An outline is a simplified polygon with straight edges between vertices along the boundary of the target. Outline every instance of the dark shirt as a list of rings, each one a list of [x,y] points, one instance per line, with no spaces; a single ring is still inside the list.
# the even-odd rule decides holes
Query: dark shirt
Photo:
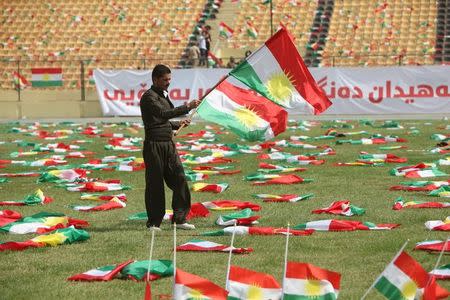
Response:
[[[169,121],[170,119],[187,114],[189,110],[186,104],[180,106],[175,108],[169,98],[164,96],[164,91],[154,86],[153,86],[143,94],[140,100],[140,104],[141,114],[145,129],[145,139],[155,141],[170,141],[173,135],[172,131],[179,128],[179,122],[173,121]]]

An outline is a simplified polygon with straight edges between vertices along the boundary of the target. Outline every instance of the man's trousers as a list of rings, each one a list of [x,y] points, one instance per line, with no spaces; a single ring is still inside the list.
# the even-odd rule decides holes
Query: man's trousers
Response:
[[[181,224],[186,222],[186,217],[190,210],[191,196],[182,165],[175,147],[173,141],[156,141],[144,140],[143,155],[146,168],[145,173],[146,188],[145,189],[145,202],[148,218],[147,227],[154,226],[160,226],[165,214],[165,198],[164,181],[173,192],[172,199],[173,218],[172,221]]]

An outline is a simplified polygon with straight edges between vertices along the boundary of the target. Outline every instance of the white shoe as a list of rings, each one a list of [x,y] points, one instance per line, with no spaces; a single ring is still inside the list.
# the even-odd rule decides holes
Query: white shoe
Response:
[[[148,227],[148,230],[151,231],[159,232],[163,230],[159,227],[153,226],[150,227]]]
[[[187,223],[184,223],[180,224],[176,224],[176,228],[178,229],[189,230],[194,230],[196,229],[194,225],[192,224]]]

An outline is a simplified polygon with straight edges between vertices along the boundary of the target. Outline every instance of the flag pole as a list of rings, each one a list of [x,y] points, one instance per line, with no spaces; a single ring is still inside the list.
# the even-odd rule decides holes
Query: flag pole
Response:
[[[221,79],[210,89],[202,96],[200,100],[202,100],[208,95],[221,83],[226,80],[229,76],[229,74],[228,74]],[[196,107],[192,113],[191,113],[187,119],[190,121],[190,119],[191,121],[193,116],[197,111],[198,106],[197,109]],[[185,127],[185,126],[183,123],[177,130],[174,135],[176,136],[181,130],[181,129]]]
[[[150,276],[151,266],[153,249],[154,241],[154,237],[155,233],[153,229],[151,232],[151,239],[149,255],[149,260],[146,279],[146,284],[145,295],[144,299],[151,299],[151,295]]]
[[[444,252],[448,243],[450,236],[448,236],[443,246],[442,250],[441,250],[437,261],[432,271],[436,269],[439,265]],[[431,280],[434,275],[430,274],[429,273],[429,278],[426,285],[427,287],[430,284]]]
[[[285,280],[287,271],[288,253],[288,249],[290,230],[290,225],[288,222],[286,236],[285,251],[284,264],[284,268],[282,284],[283,285],[282,290],[282,295],[286,294],[285,293]]]
[[[360,300],[361,300],[365,299],[367,295],[368,295],[371,290],[376,284],[381,277],[383,272],[376,278],[376,279],[365,293],[361,298]],[[398,257],[402,252],[408,243],[409,242],[409,238],[403,245],[401,248],[394,257],[389,263],[388,266],[393,261],[398,258]]]
[[[226,284],[225,286],[227,291],[229,291],[229,277],[231,265],[231,261],[232,253],[234,246],[234,241],[236,229],[237,220],[235,220],[234,226],[232,234],[231,243],[229,252],[227,269],[226,280]]]
[[[173,246],[174,250],[173,255],[173,291],[175,291],[176,277],[176,262],[177,264],[176,257],[176,243],[177,245],[176,239],[177,241],[176,236],[177,232],[176,231],[176,222],[174,222],[173,225],[174,230],[173,231]]]

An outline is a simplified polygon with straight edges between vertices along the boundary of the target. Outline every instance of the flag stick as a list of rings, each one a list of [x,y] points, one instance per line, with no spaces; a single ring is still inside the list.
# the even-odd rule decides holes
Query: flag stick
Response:
[[[152,230],[151,235],[150,251],[149,256],[149,260],[147,272],[146,281],[146,285],[144,297],[145,300],[151,300],[151,291],[150,278],[150,274],[152,258],[153,249],[154,241],[154,230]]]
[[[365,299],[368,294],[369,294],[370,290],[374,287],[381,277],[382,276],[382,272],[376,279],[365,293],[361,298],[360,300],[361,300]],[[409,242],[409,238],[403,245],[401,248],[394,257],[389,263],[388,265],[394,261],[402,252],[408,243]]]
[[[282,290],[282,295],[284,295],[285,281],[287,269],[288,255],[288,249],[290,230],[290,224],[288,223],[287,227],[286,238],[285,249],[284,266],[283,278],[282,285],[283,285]]]
[[[177,243],[176,234],[177,234],[176,229],[176,222],[174,222],[173,225],[174,230],[173,233],[173,246],[174,250],[173,255],[173,290],[175,290],[175,286],[176,282],[175,278],[176,274],[176,247]]]
[[[150,280],[150,272],[151,266],[152,256],[154,241],[154,235],[155,233],[153,229],[151,232],[151,240],[149,256],[149,261],[147,273],[147,282],[151,281]]]
[[[226,80],[229,76],[229,74],[228,74],[221,79],[210,89],[202,96],[200,100],[202,100],[208,95],[221,83]],[[195,108],[193,112],[189,115],[188,120],[192,120],[193,115],[196,113],[198,107],[196,108]],[[183,123],[177,130],[174,135],[176,136],[181,130],[185,125]]]
[[[234,227],[232,234],[231,243],[229,253],[227,269],[226,280],[226,286],[225,284],[226,290],[230,291],[229,290],[229,276],[231,265],[231,261],[232,253],[234,246],[234,241],[236,229],[237,220],[235,220]]]
[[[436,269],[439,265],[442,257],[447,245],[448,241],[450,237],[450,236],[448,236],[443,246],[442,250],[441,250],[437,261],[432,271]],[[429,274],[429,278],[426,285],[427,286],[429,285],[431,280],[434,275]]]

